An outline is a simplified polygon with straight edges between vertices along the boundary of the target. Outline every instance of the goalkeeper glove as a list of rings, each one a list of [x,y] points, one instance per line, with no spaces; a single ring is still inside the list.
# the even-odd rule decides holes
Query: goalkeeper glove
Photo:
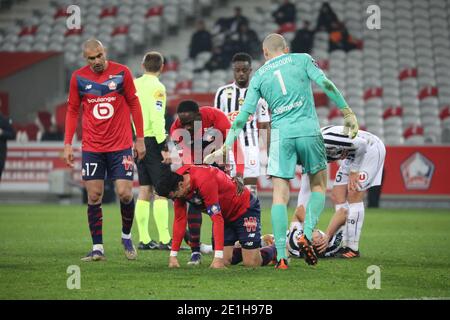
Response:
[[[350,136],[348,137],[352,139],[355,138],[358,132],[359,127],[358,124],[356,117],[352,110],[347,106],[341,110],[344,116],[344,134]]]
[[[226,145],[225,144],[220,148],[214,152],[206,156],[203,161],[204,164],[213,164],[214,162],[218,162],[215,160],[218,158],[223,160],[225,157],[227,153],[228,149]]]

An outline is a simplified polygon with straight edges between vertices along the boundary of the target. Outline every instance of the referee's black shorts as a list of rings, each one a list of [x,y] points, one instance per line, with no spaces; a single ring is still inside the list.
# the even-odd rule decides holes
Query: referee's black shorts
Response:
[[[144,140],[146,148],[146,153],[145,157],[141,160],[137,161],[138,177],[140,186],[156,186],[161,178],[166,171],[171,172],[170,165],[161,163],[163,159],[161,152],[164,148],[165,142],[158,144],[155,137],[145,137]]]

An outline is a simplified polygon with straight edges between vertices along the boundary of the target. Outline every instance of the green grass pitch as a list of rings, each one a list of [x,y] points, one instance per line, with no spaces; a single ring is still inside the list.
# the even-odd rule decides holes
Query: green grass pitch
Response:
[[[275,270],[273,266],[251,269],[239,265],[223,270],[212,270],[208,268],[212,256],[204,256],[202,265],[195,268],[186,266],[190,251],[181,251],[179,258],[182,267],[178,269],[168,269],[168,251],[139,252],[138,261],[126,261],[120,242],[120,215],[118,206],[104,205],[104,239],[107,262],[83,263],[79,259],[91,249],[85,206],[29,205],[1,205],[0,210],[0,299],[233,299],[373,299],[450,298],[450,212],[441,210],[367,210],[360,248],[362,257],[354,260],[332,259],[321,259],[316,267],[307,266],[303,260],[293,259],[288,270]],[[69,276],[66,269],[72,265],[79,265],[81,273],[81,289],[68,290],[66,282]],[[378,266],[381,271],[381,289],[368,290],[367,285],[368,276],[367,268],[372,265]],[[208,217],[203,216],[202,239],[209,243],[211,225]],[[263,212],[263,233],[270,233],[270,210],[266,208]],[[321,217],[319,227],[324,230],[332,213],[329,208]],[[149,233],[157,239],[156,230],[152,221]],[[133,226],[133,238],[137,243],[137,227]]]

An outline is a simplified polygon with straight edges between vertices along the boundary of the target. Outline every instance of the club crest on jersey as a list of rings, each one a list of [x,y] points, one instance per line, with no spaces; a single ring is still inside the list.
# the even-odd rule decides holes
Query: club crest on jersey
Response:
[[[239,98],[238,100],[239,106],[242,106],[244,102],[244,98]]]
[[[359,172],[359,182],[363,183],[367,181],[368,179],[368,173],[364,171],[360,171],[362,172]]]
[[[124,167],[125,170],[128,171],[132,169],[134,164],[132,157],[133,156],[127,155],[129,156],[123,156],[123,160],[122,163]]]
[[[108,87],[111,91],[116,90],[117,86],[117,84],[113,81],[111,81],[108,85]]]
[[[245,227],[247,232],[256,232],[258,223],[257,224],[257,219],[254,217],[250,217],[248,218],[244,218],[244,227]]]
[[[220,206],[219,204],[213,204],[213,205],[208,207],[207,210],[208,215],[212,216],[219,213],[221,211]]]

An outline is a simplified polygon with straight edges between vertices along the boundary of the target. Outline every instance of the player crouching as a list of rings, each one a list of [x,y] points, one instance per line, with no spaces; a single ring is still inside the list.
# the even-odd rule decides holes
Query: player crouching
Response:
[[[174,200],[173,242],[169,260],[169,267],[180,267],[177,256],[186,229],[187,219],[187,203],[196,207],[204,213],[210,216],[213,223],[214,252],[214,258],[210,266],[212,268],[224,268],[226,265],[239,262],[239,252],[235,251],[235,260],[233,257],[234,245],[236,241],[240,242],[243,265],[250,267],[255,267],[267,264],[276,258],[276,250],[274,246],[260,249],[261,240],[260,209],[259,200],[246,188],[233,181],[231,177],[215,167],[202,165],[198,166],[185,165],[175,172],[170,172],[158,183],[156,190],[159,195]]]

